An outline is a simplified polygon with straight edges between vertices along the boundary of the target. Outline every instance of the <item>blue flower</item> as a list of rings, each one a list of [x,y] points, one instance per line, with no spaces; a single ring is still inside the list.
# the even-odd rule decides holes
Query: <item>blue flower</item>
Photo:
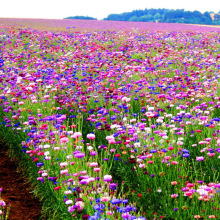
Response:
[[[185,152],[182,156],[185,158],[191,157],[190,156],[190,154],[186,153]]]
[[[121,200],[119,199],[112,199],[111,202],[113,204],[120,204],[121,202]]]
[[[185,154],[189,154],[189,150],[185,149],[182,150],[183,154],[187,153]]]
[[[116,116],[111,116],[110,119],[112,120],[114,120],[118,117]]]

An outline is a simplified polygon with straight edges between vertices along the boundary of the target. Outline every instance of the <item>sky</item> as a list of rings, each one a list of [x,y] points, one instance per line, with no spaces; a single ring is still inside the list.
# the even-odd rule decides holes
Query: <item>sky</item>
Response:
[[[191,11],[197,10],[201,12],[209,11],[213,11],[216,13],[220,11],[220,0],[1,0],[0,9],[0,17],[4,18],[34,18],[57,19],[62,19],[69,16],[74,16],[78,15],[89,16],[94,17],[100,20],[108,16],[109,14],[127,12],[138,9],[162,8],[173,9],[183,9]]]

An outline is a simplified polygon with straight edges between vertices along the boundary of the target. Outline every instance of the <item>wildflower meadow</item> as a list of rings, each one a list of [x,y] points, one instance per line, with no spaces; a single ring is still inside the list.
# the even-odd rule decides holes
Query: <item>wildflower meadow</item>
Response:
[[[68,26],[61,30],[38,29],[5,25],[0,25],[0,137],[9,145],[11,157],[17,157],[31,182],[34,194],[42,201],[42,217],[49,219],[60,219],[64,220],[75,219],[104,219],[143,220],[160,219],[175,220],[220,218],[220,90],[219,86],[220,62],[220,29],[193,25],[163,24],[148,23],[145,29],[143,23],[136,27],[127,29],[115,22],[102,21],[102,27],[97,29],[98,21],[92,21],[89,27],[84,28],[68,21]],[[1,208],[6,204],[0,198],[0,217],[4,215]]]

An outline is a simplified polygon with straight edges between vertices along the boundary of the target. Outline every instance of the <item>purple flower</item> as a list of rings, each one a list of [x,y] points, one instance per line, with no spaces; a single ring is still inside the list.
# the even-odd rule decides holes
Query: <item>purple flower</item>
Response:
[[[83,158],[85,155],[85,153],[76,153],[74,156],[77,158]]]

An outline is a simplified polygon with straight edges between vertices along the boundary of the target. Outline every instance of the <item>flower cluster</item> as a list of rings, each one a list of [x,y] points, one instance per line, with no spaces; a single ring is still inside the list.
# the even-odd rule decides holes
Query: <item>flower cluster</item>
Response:
[[[1,220],[7,220],[9,215],[9,208],[6,209],[6,203],[5,202],[1,197],[2,188],[0,188],[0,216]]]

